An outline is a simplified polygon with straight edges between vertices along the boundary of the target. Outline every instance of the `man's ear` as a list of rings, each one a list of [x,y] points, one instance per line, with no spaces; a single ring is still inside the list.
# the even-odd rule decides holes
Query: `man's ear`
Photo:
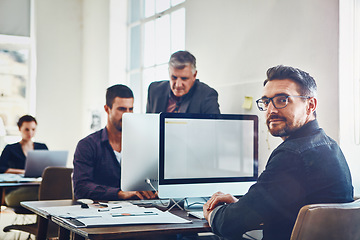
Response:
[[[109,106],[105,105],[104,104],[104,109],[107,114],[109,114],[110,108]]]
[[[308,113],[309,115],[314,112],[315,112],[315,111],[317,107],[317,99],[315,97],[311,97],[310,99],[309,97],[308,104]]]

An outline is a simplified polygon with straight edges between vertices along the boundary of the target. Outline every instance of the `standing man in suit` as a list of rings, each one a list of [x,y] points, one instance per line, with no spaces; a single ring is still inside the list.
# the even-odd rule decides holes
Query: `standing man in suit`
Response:
[[[172,54],[169,63],[169,69],[170,81],[159,81],[151,83],[148,89],[148,95],[146,112],[149,113],[171,112],[178,113],[192,113],[215,114],[220,114],[217,91],[196,79],[197,72],[196,67],[196,59],[189,51],[179,51]]]
[[[84,198],[96,200],[144,199],[156,198],[156,195],[150,191],[122,191],[120,188],[121,171],[120,166],[122,155],[121,156],[122,124],[122,115],[126,112],[133,112],[133,108],[134,98],[131,89],[124,85],[118,84],[108,88],[106,94],[106,104],[104,108],[107,114],[107,123],[106,127],[90,135],[79,141],[74,156],[74,173],[73,178],[75,198],[79,199]]]

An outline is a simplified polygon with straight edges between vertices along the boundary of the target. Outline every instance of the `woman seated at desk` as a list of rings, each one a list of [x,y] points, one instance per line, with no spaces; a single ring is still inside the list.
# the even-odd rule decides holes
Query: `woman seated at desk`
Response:
[[[47,146],[43,143],[33,142],[32,139],[34,137],[37,125],[37,122],[35,118],[29,115],[23,115],[19,120],[17,124],[22,137],[21,141],[13,144],[6,145],[1,155],[0,160],[0,173],[24,174],[25,162],[28,151],[33,150],[48,150]],[[6,205],[12,207],[16,207],[20,206],[20,201],[30,201],[38,199],[38,186],[34,187],[20,187],[13,190],[7,192],[5,196],[5,201]]]

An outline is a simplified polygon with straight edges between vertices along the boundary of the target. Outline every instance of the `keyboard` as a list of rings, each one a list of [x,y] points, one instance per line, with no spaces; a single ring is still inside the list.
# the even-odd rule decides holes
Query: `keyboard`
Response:
[[[188,217],[189,216],[193,216],[200,219],[205,219],[203,213],[203,211],[191,211],[187,212]]]

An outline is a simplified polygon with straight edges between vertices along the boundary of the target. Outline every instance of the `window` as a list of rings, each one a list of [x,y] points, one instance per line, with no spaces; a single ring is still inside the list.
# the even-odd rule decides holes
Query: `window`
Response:
[[[0,35],[0,137],[8,136],[5,142],[12,142],[11,136],[18,136],[19,132],[16,123],[21,116],[32,112],[32,105],[34,105],[30,98],[33,94],[30,94],[31,85],[30,80],[30,37],[23,37],[4,35]]]
[[[171,54],[176,51],[185,49],[185,11],[184,4],[185,0],[129,0],[129,45],[128,68],[128,80],[130,88],[133,90],[135,97],[134,112],[146,112],[147,89],[150,83],[154,81],[169,79],[168,72],[168,66],[167,64]]]
[[[21,139],[16,122],[23,114],[35,114],[35,69],[31,69],[31,62],[34,62],[35,58],[33,53],[34,45],[32,40],[33,30],[32,12],[34,1],[30,0],[23,1],[3,0],[0,3],[0,150],[8,143],[13,143]]]

